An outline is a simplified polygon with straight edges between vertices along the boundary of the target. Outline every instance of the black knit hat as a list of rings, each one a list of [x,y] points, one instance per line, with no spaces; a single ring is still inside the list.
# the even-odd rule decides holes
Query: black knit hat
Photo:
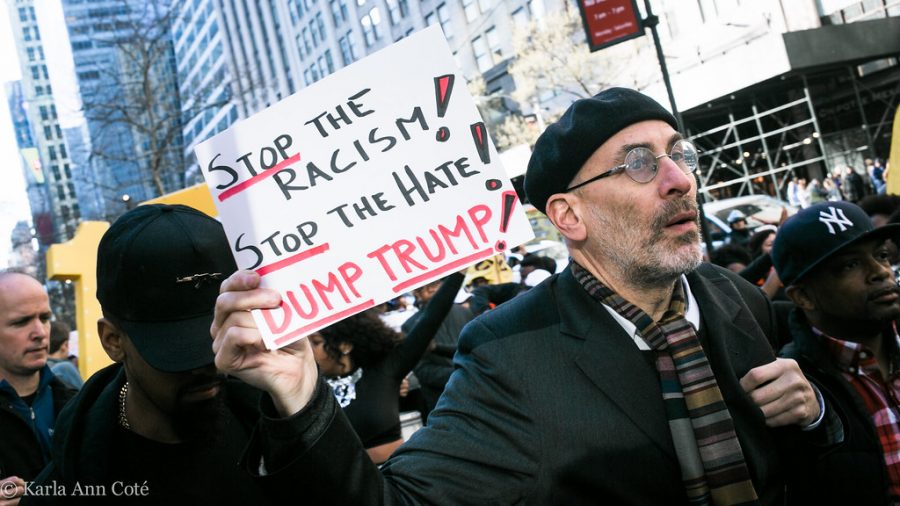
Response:
[[[591,98],[581,99],[573,103],[558,121],[550,125],[538,139],[528,165],[524,186],[529,202],[544,213],[549,196],[564,191],[584,164],[597,149],[611,137],[623,129],[635,123],[648,120],[663,120],[677,130],[677,122],[673,115],[653,99],[637,91],[624,88],[609,88]]]

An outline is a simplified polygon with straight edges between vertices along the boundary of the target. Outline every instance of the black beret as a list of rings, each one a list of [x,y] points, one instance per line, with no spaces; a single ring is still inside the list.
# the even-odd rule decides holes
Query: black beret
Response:
[[[611,137],[628,126],[645,120],[663,120],[677,130],[677,122],[673,115],[653,99],[637,91],[624,88],[610,88],[599,93],[593,97],[579,100],[573,103],[557,122],[550,125],[538,139],[528,165],[524,186],[528,201],[543,213],[550,196],[564,191],[584,164],[597,149]]]

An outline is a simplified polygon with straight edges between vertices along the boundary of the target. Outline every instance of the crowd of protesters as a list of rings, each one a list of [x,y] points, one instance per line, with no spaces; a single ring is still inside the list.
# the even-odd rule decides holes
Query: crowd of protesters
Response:
[[[867,159],[865,175],[847,167],[822,180],[791,179],[786,193],[799,212],[753,229],[741,210],[729,213],[729,239],[703,263],[698,220],[695,147],[677,132],[675,118],[655,101],[633,90],[613,88],[574,103],[538,140],[526,175],[525,193],[563,235],[570,257],[563,269],[550,257],[527,253],[515,263],[516,281],[490,284],[481,278],[461,291],[464,277],[459,272],[413,291],[415,306],[398,333],[377,308],[351,316],[277,351],[266,350],[249,309],[278,307],[281,296],[259,286],[258,274],[237,270],[220,223],[186,206],[150,205],[131,210],[113,224],[98,245],[99,340],[113,363],[83,382],[68,358],[68,328],[53,321],[47,295],[38,281],[22,273],[0,272],[0,505],[74,503],[73,490],[109,490],[113,483],[136,485],[113,502],[263,504],[289,501],[323,504],[900,504],[900,341],[894,321],[899,318],[900,197],[887,195],[882,161]],[[423,428],[404,444],[399,408],[412,371],[421,387]]]

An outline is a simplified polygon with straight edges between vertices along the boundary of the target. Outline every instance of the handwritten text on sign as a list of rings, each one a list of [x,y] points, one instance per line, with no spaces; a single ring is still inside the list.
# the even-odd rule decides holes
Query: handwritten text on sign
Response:
[[[219,211],[239,267],[260,273],[264,285],[282,293],[281,308],[253,312],[269,348],[280,347],[330,324],[532,238],[532,231],[498,159],[473,101],[456,75],[455,63],[439,28],[432,27],[405,39],[334,74],[196,146],[196,154]]]

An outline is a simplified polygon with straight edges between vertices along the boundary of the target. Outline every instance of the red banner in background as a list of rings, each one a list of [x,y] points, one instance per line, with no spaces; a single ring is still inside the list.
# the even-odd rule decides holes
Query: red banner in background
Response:
[[[579,0],[578,2],[590,49],[594,51],[643,35],[644,31],[635,0]]]

